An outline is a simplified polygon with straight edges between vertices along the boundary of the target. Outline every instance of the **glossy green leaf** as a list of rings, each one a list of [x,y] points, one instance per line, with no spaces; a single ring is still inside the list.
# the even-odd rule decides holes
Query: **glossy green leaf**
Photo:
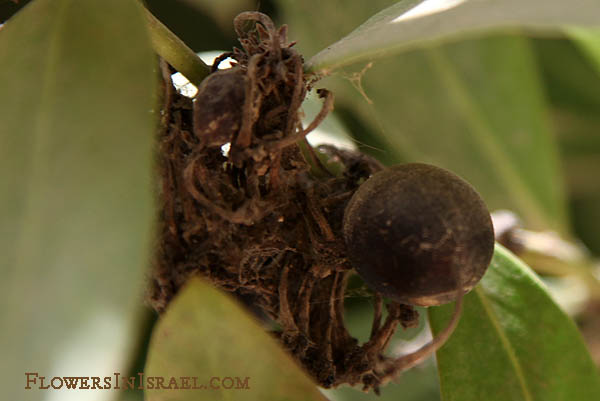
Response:
[[[569,31],[574,39],[571,44],[561,44],[543,43],[541,57],[544,62],[543,69],[555,120],[569,181],[569,188],[573,197],[577,198],[600,194],[600,182],[588,172],[600,169],[600,137],[597,132],[600,127],[600,31],[573,29]]]
[[[312,57],[308,62],[307,68],[312,71],[327,73],[343,66],[384,56],[411,48],[420,47],[435,41],[443,41],[492,29],[524,27],[537,31],[556,30],[572,26],[595,27],[600,26],[600,16],[598,12],[598,3],[594,0],[576,0],[569,2],[557,0],[530,0],[526,2],[516,0],[403,0],[385,9],[373,16],[349,34]]]
[[[501,36],[457,43],[410,53],[379,61],[362,78],[362,87],[372,103],[370,104],[349,84],[341,85],[339,80],[334,83],[341,93],[338,103],[346,104],[364,123],[371,127],[373,134],[384,138],[388,144],[383,152],[394,154],[397,161],[422,161],[440,165],[454,171],[472,183],[482,195],[491,210],[502,208],[516,211],[530,227],[538,229],[554,229],[560,232],[568,232],[564,193],[558,164],[557,147],[547,118],[544,101],[535,63],[527,39],[511,36]]]
[[[192,279],[172,302],[154,330],[151,340],[145,372],[147,377],[166,377],[165,387],[171,377],[197,377],[195,387],[206,387],[193,390],[181,390],[146,387],[146,401],[171,400],[236,400],[261,401],[326,400],[309,377],[302,371],[274,338],[235,301],[200,279]]]
[[[104,376],[125,369],[137,308],[141,302],[141,287],[149,256],[153,217],[152,147],[155,125],[153,112],[156,77],[153,70],[155,62],[139,4],[132,0],[81,1],[77,0],[35,0],[4,25],[0,31],[0,79],[2,83],[0,137],[0,262],[3,275],[0,281],[0,306],[2,326],[0,342],[2,389],[4,399],[35,400],[50,397],[48,390],[26,389],[25,372],[38,372],[40,376],[51,377],[55,375]]]
[[[452,170],[472,183],[482,195],[491,210],[502,208],[513,210],[521,216],[528,227],[541,230],[552,229],[562,233],[569,233],[566,203],[555,138],[550,124],[537,65],[528,39],[516,34],[491,36],[411,51],[398,55],[379,59],[363,68],[362,64],[323,80],[320,84],[336,94],[336,110],[363,146],[359,148],[388,163],[415,161],[433,163]],[[302,13],[309,8],[320,9],[320,1],[307,1],[296,3],[282,1],[291,29],[292,38],[298,41],[298,47],[310,51],[321,36],[342,35],[337,20],[365,18],[350,13],[365,12],[362,1],[356,8],[348,4],[348,13],[324,20]],[[384,6],[386,0],[368,2]]]
[[[600,399],[600,376],[573,321],[553,302],[541,281],[520,261],[501,246],[497,246],[491,266],[479,285],[465,297],[463,314],[456,330],[447,343],[437,353],[442,399],[446,401],[493,400],[530,401],[587,401]],[[430,310],[430,320],[434,332],[439,332],[444,328],[453,309],[452,304]]]
[[[582,48],[579,42],[567,40],[546,40],[538,39],[534,43],[548,98],[553,125],[556,131],[570,203],[570,211],[575,233],[596,255],[600,254],[600,183],[594,171],[600,171],[600,97],[600,70],[588,51]]]

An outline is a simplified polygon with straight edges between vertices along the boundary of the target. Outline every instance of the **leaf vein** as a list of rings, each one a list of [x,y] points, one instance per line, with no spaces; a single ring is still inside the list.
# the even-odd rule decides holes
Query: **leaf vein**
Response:
[[[478,143],[491,162],[490,167],[495,169],[500,182],[510,193],[514,193],[516,199],[527,214],[537,225],[542,226],[548,219],[540,212],[540,208],[530,190],[514,167],[508,155],[497,142],[493,130],[483,114],[471,97],[463,82],[451,64],[439,48],[431,48],[425,51],[435,69],[465,118],[466,123],[474,133],[473,137]]]
[[[507,354],[516,376],[518,380],[525,400],[528,401],[534,401],[526,382],[524,373],[515,351],[511,345],[507,336],[499,322],[499,320],[481,289],[480,287],[476,287],[474,291],[480,300],[483,307],[497,333],[500,340]]]

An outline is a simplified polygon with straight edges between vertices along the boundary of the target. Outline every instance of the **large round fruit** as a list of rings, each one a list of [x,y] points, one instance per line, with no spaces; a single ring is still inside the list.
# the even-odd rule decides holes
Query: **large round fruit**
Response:
[[[482,277],[490,263],[494,247],[494,233],[490,215],[484,202],[471,185],[451,172],[435,166],[416,163],[395,166],[376,173],[362,184],[352,197],[345,211],[343,231],[350,262],[366,283],[373,289],[398,302],[423,306],[439,305],[454,300],[459,294],[460,288],[465,293],[472,289]]]

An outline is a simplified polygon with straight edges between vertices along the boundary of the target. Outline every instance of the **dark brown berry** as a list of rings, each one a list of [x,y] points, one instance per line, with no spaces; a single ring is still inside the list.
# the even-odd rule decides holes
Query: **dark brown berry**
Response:
[[[203,80],[199,87],[194,102],[194,131],[201,143],[207,146],[220,146],[232,141],[239,131],[241,124],[245,94],[246,80],[245,73],[238,67],[228,69],[219,70],[211,74]]]
[[[398,302],[424,306],[438,305],[455,300],[462,285],[463,292],[468,292],[478,283],[490,263],[494,247],[494,233],[490,215],[481,197],[467,182],[445,169],[426,164],[412,163],[388,168],[375,174],[363,183],[352,197],[345,211],[343,230],[350,262],[367,284],[384,295]]]

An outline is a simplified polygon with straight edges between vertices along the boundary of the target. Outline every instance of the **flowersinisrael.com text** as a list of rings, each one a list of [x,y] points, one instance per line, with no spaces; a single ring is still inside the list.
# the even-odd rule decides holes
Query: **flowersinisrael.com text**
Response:
[[[124,376],[120,373],[114,373],[110,376],[56,376],[50,377],[42,376],[37,372],[25,372],[25,389],[54,390],[66,389],[77,390],[125,390],[129,389],[170,390],[250,390],[249,377],[211,377],[204,380],[194,376],[174,376],[170,377],[154,376],[145,376],[144,373],[139,373],[135,376]]]

